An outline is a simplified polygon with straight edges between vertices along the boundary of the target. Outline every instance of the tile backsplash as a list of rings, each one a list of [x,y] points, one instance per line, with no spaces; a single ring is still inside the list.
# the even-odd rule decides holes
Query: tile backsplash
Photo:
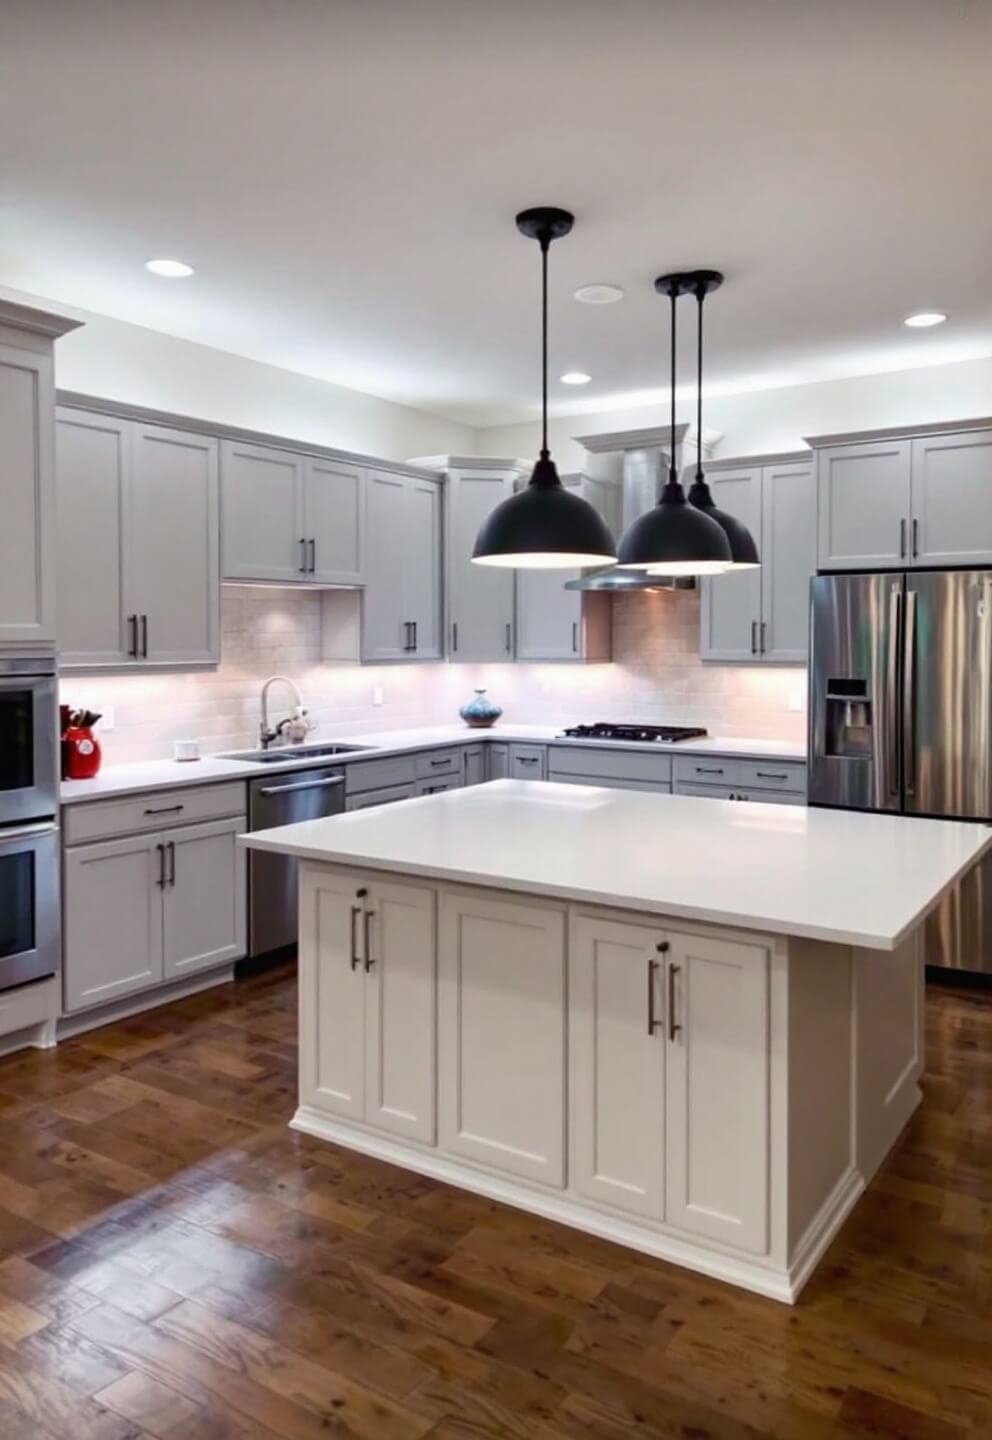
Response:
[[[257,742],[260,684],[272,673],[287,674],[298,683],[320,736],[451,722],[474,687],[484,685],[502,706],[507,720],[554,724],[597,719],[625,719],[702,725],[715,735],[802,739],[805,733],[805,670],[800,667],[704,666],[698,657],[699,595],[694,590],[617,596],[613,603],[614,663],[588,666],[562,664],[365,666],[321,663],[321,603],[319,594],[260,587],[224,586],[222,592],[222,663],[216,670],[156,675],[63,677],[62,702],[114,711],[114,731],[98,728],[107,763],[169,757],[174,739],[197,738],[204,753],[249,747]],[[287,707],[273,691],[273,711],[278,717]],[[372,705],[373,690],[382,689],[383,704]]]

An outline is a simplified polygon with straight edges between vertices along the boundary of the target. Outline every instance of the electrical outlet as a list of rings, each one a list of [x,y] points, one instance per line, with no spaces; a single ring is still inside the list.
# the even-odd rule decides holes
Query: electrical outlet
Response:
[[[373,706],[381,706],[384,702],[384,693],[382,687],[377,686],[372,689],[372,702]]]
[[[788,700],[788,709],[792,712],[801,712],[805,709],[806,703],[806,692],[805,688],[796,686],[792,688],[789,693]]]
[[[100,711],[101,718],[99,722],[99,729],[104,733],[112,733],[115,729],[115,706],[105,706]]]

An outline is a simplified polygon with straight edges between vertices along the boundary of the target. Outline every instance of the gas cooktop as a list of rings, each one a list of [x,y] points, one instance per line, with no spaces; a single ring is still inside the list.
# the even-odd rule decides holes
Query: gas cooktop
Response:
[[[578,725],[564,730],[563,734],[569,738],[593,740],[617,740],[650,743],[673,743],[706,737],[707,731],[703,728],[659,725],[617,724],[602,722],[589,725]]]

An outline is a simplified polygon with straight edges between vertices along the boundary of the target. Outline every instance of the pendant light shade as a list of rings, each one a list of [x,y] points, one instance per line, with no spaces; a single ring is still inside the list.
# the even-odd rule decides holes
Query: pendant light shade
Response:
[[[670,297],[671,329],[671,414],[669,474],[656,506],[633,522],[622,536],[618,550],[618,563],[621,567],[648,571],[652,575],[692,576],[722,573],[731,566],[732,552],[727,535],[719,523],[703,510],[689,503],[679,480],[675,457],[676,326],[676,299],[687,290],[687,274],[673,274],[660,277],[655,283],[656,289]]]
[[[539,241],[542,260],[542,447],[527,486],[498,505],[486,519],[477,537],[472,559],[476,564],[527,569],[567,569],[614,564],[617,556],[612,535],[599,513],[586,501],[564,488],[548,449],[547,420],[548,352],[547,259],[551,241],[570,233],[575,219],[569,212],[553,207],[539,207],[521,212],[516,218],[517,227],[525,236]]]
[[[760,567],[758,548],[750,531],[739,519],[716,506],[705,478],[702,456],[702,388],[703,366],[703,306],[706,295],[720,286],[724,277],[717,271],[699,270],[691,275],[691,289],[697,300],[697,459],[695,477],[689,492],[689,503],[718,523],[724,531],[730,544],[733,563],[729,568],[734,571]]]

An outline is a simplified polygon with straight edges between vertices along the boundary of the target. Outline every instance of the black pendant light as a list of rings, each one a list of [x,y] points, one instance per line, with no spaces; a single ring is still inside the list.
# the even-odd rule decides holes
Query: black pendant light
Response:
[[[733,562],[729,568],[736,571],[761,566],[758,550],[750,531],[739,519],[716,506],[704,474],[702,450],[703,313],[703,307],[706,295],[720,286],[724,278],[720,272],[709,270],[698,270],[692,275],[692,290],[697,300],[698,325],[697,368],[697,457],[695,477],[688,496],[689,502],[718,523],[724,531],[730,544]]]
[[[696,271],[664,275],[655,281],[656,291],[669,296],[671,320],[671,415],[669,476],[656,506],[633,522],[622,536],[618,549],[619,566],[661,575],[701,575],[721,573],[732,564],[731,547],[724,529],[704,511],[688,503],[678,475],[675,456],[676,344],[676,307],[679,296],[691,289],[691,278]]]
[[[539,241],[542,260],[542,447],[527,486],[498,505],[488,517],[479,531],[472,558],[476,564],[529,569],[573,569],[585,566],[616,564],[616,553],[612,535],[597,511],[586,501],[563,487],[548,448],[547,421],[548,369],[548,315],[547,282],[548,252],[551,242],[570,233],[575,219],[569,212],[555,207],[536,207],[517,214],[516,225],[523,235]]]

